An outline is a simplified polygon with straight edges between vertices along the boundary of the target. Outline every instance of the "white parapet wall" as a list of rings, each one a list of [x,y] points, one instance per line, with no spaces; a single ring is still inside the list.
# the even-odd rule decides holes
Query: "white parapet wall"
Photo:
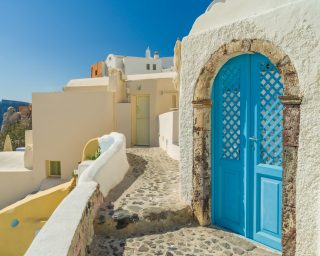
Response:
[[[159,144],[162,149],[167,152],[167,154],[171,157],[176,160],[180,160],[179,138],[179,112],[177,111],[172,111],[160,115],[159,118]]]
[[[80,185],[87,182],[93,181],[97,182],[100,186],[100,190],[104,196],[107,196],[108,192],[114,187],[121,182],[125,175],[129,167],[126,155],[126,140],[123,134],[113,132],[109,135],[105,135],[99,139],[99,143],[101,150],[101,154],[83,173],[79,178],[78,183]]]
[[[109,135],[104,136],[99,139],[102,154],[82,173],[74,190],[65,198],[52,215],[48,221],[35,238],[25,255],[30,256],[45,256],[86,255],[86,247],[90,244],[94,234],[93,227],[93,222],[95,215],[103,201],[103,198],[107,195],[110,190],[120,183],[129,169],[129,165],[126,156],[126,142],[124,134],[112,133]]]
[[[43,177],[39,172],[25,168],[25,164],[24,157],[27,152],[0,152],[0,210],[5,207],[22,199],[29,194],[39,190],[39,187]]]

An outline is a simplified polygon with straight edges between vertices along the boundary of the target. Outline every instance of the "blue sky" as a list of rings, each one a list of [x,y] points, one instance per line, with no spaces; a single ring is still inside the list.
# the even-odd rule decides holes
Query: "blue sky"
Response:
[[[40,92],[59,91],[70,79],[90,76],[90,65],[100,60],[104,60],[108,53],[142,56],[148,45],[152,51],[158,50],[161,56],[173,56],[173,48],[177,37],[182,38],[188,34],[195,19],[205,11],[206,7],[210,4],[210,0],[72,0],[0,0],[0,99],[24,100],[31,101],[32,92]]]

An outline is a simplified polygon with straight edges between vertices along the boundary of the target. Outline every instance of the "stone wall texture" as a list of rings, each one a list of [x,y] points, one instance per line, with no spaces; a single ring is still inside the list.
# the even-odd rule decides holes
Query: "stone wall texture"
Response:
[[[71,245],[69,249],[68,256],[83,256],[87,255],[89,245],[91,244],[94,234],[94,225],[93,225],[96,214],[103,202],[104,198],[98,187],[97,187],[91,197],[88,201],[82,217],[74,235]]]
[[[200,223],[207,224],[210,220],[210,203],[208,199],[211,195],[206,192],[211,185],[210,146],[205,138],[211,134],[210,109],[208,101],[210,99],[212,82],[220,67],[229,59],[238,54],[249,52],[259,52],[267,56],[279,69],[284,79],[285,91],[285,96],[294,96],[281,99],[284,106],[285,125],[284,130],[284,157],[290,166],[284,166],[284,170],[296,170],[292,173],[284,171],[284,178],[287,182],[284,186],[285,190],[289,192],[287,197],[284,191],[283,211],[284,247],[284,255],[315,255],[319,254],[320,228],[320,207],[320,160],[319,156],[320,150],[320,74],[319,65],[320,45],[320,34],[319,30],[320,22],[320,3],[315,0],[302,0],[255,16],[245,18],[233,23],[214,27],[205,31],[187,36],[182,42],[182,56],[180,94],[180,117],[181,179],[181,197],[193,207]]]
[[[76,256],[83,256],[87,255],[88,247],[92,241],[94,233],[93,221],[95,216],[103,201],[103,195],[101,192],[97,183],[93,181],[77,185],[69,195],[64,199],[51,216],[47,222],[34,239],[27,251],[25,255],[28,256],[40,255],[55,256],[65,255]]]

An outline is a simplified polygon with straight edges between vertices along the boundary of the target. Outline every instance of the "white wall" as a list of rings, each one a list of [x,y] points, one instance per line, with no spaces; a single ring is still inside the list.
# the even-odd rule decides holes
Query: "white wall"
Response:
[[[161,59],[143,58],[130,57],[126,57],[123,59],[125,68],[124,71],[125,75],[142,74],[154,73],[158,73],[162,71]],[[153,64],[157,65],[156,66],[156,70],[153,70]],[[148,64],[150,64],[150,69],[148,70],[146,66]]]
[[[95,213],[103,202],[101,196],[97,195],[97,189],[99,184],[99,189],[103,196],[107,196],[108,192],[122,181],[129,167],[126,156],[125,144],[126,144],[124,135],[117,133],[112,133],[102,138],[106,143],[112,142],[106,151],[85,170],[79,178],[78,184],[75,188],[62,202],[57,208],[44,226],[35,238],[25,255],[29,256],[40,255],[52,256],[77,255],[85,250],[87,245],[90,243],[93,236],[93,222]]]
[[[220,3],[221,7],[226,2],[225,6],[231,4],[233,13],[227,15],[238,17],[227,19],[230,24],[226,24],[219,13],[211,13],[222,19],[215,22],[203,20],[205,26],[195,26],[191,34],[183,39],[182,46],[182,57],[180,99],[180,134],[182,194],[185,201],[190,203],[192,191],[193,125],[193,112],[192,103],[196,82],[201,70],[210,57],[219,47],[236,39],[264,39],[272,42],[288,54],[298,73],[300,90],[303,95],[303,101],[301,107],[301,116],[298,164],[296,197],[297,201],[297,255],[315,255],[320,254],[319,242],[320,238],[320,181],[319,176],[320,156],[320,106],[319,102],[320,96],[320,74],[319,70],[320,40],[320,0],[311,0],[255,1],[248,1],[249,4],[265,6],[271,4],[268,9],[257,9],[249,15],[237,14],[244,8],[235,8],[238,4],[231,0],[227,0]],[[240,1],[247,7],[247,0]],[[199,19],[195,24],[203,22]],[[282,3],[287,5],[281,7]],[[275,8],[271,7],[274,3]]]
[[[98,183],[100,187],[99,188],[105,198],[110,190],[116,186],[124,177],[129,167],[126,154],[126,140],[123,134],[113,132],[109,135],[106,135],[99,139],[99,143],[102,150],[107,146],[107,150],[104,152],[102,151],[98,159],[92,162],[92,164],[83,172],[79,178],[78,183],[80,185],[87,182],[94,181]]]
[[[237,0],[236,2],[231,0],[215,0],[213,4],[210,6],[209,10],[202,15],[195,21],[191,30],[190,34],[195,34],[208,29],[217,28],[223,25],[227,25],[249,17],[253,17],[261,13],[266,13],[272,11],[277,8],[284,8],[288,5],[289,6],[296,2],[301,0],[270,0],[266,1],[248,0]]]
[[[179,112],[177,111],[172,111],[160,115],[159,118],[159,127],[160,125],[159,132],[159,144],[162,149],[167,152],[167,154],[171,157],[176,160],[180,160],[180,151],[178,143],[179,123]]]
[[[123,60],[124,56],[120,56],[111,54],[110,53],[107,57],[106,61],[105,61],[107,65],[107,67],[110,67],[115,69],[119,69],[123,71],[124,73],[124,65]]]
[[[64,256],[85,255],[82,250],[83,254],[79,254],[79,249],[82,247],[86,248],[86,247],[93,235],[93,229],[91,221],[93,221],[94,216],[90,216],[90,213],[93,207],[97,207],[92,199],[97,189],[98,185],[95,181],[91,181],[75,187],[72,191],[60,204],[53,213],[49,219],[36,236],[24,256]],[[83,244],[73,244],[80,239]],[[90,201],[90,208],[87,207]]]
[[[40,183],[42,179],[42,175],[38,172],[24,168],[24,152],[0,152],[0,209],[1,209],[17,201],[23,199],[27,195],[39,189]]]
[[[136,57],[116,55],[111,54],[107,56],[106,62],[107,66],[112,68],[121,70],[125,75],[143,74],[154,73],[159,73],[163,71],[165,69],[169,69],[173,67],[173,58],[171,57],[159,58],[159,59],[140,57]],[[150,64],[150,69],[148,70],[146,66],[148,64]],[[153,64],[156,64],[156,68],[154,71],[153,68]]]

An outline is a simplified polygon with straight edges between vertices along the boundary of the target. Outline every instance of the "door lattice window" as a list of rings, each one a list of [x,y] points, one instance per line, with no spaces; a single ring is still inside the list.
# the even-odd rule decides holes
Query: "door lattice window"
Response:
[[[282,162],[282,136],[283,116],[282,114],[283,108],[278,98],[279,96],[283,95],[283,84],[282,79],[276,67],[270,63],[261,63],[260,65],[261,69],[260,74],[260,137],[261,135],[260,144],[260,163],[278,166],[281,166]]]
[[[222,80],[223,79],[222,109],[222,158],[228,160],[240,160],[240,94],[239,81],[240,77],[239,68],[235,67],[231,67],[223,70]]]

